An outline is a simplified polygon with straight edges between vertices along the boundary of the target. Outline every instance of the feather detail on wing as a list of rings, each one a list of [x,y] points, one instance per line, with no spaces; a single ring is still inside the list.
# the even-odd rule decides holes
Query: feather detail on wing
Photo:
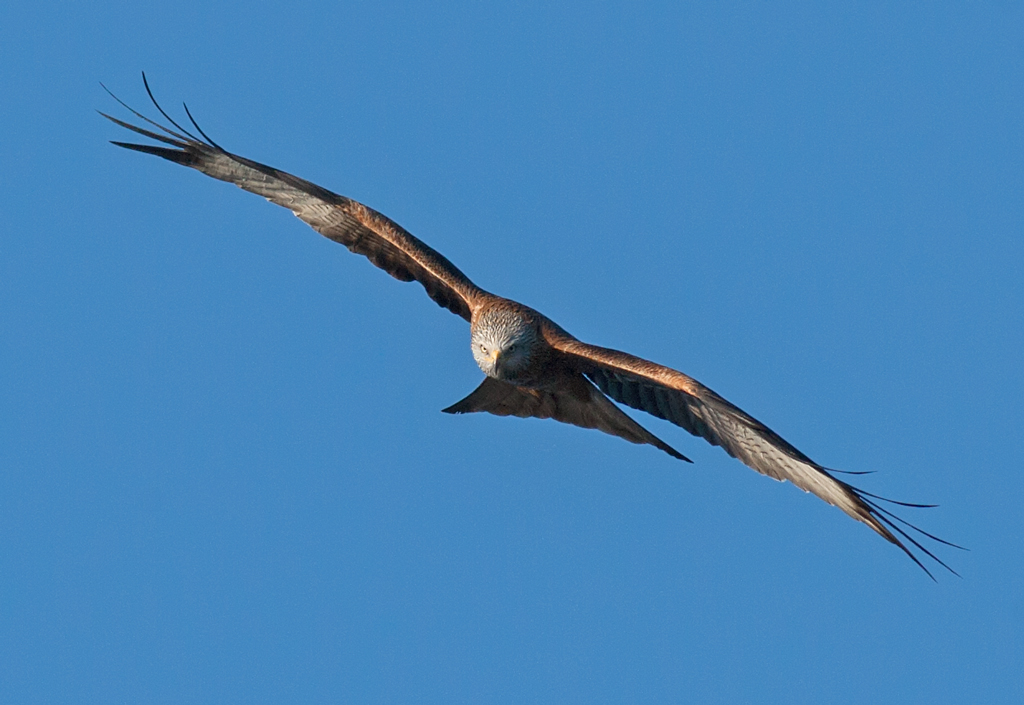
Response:
[[[697,381],[680,372],[626,353],[583,343],[555,326],[545,330],[545,338],[552,347],[575,361],[575,368],[589,379],[603,392],[616,401],[666,420],[718,446],[756,471],[780,481],[787,481],[837,507],[853,518],[866,524],[879,534],[900,548],[931,576],[919,559],[896,535],[897,534],[951,572],[955,572],[901,528],[900,524],[938,542],[959,548],[908,523],[874,501],[878,500],[911,507],[931,506],[897,502],[866,493],[837,478],[826,468],[813,461],[769,428]]]
[[[129,107],[113,96],[137,117],[159,130],[154,132],[101,113],[104,117],[129,130],[171,146],[162,146],[114,142],[118,146],[155,155],[199,171],[214,178],[229,182],[287,208],[322,235],[367,258],[374,264],[400,281],[418,281],[434,301],[468,321],[483,292],[447,259],[385,216],[360,203],[290,174],[228,152],[208,138],[200,139],[183,129],[168,116],[153,99],[154,105],[177,130],[172,130],[149,119]],[[195,125],[201,136],[207,136]]]
[[[690,460],[639,425],[582,376],[564,379],[559,388],[551,390],[528,389],[488,377],[470,395],[443,411],[447,413],[487,412],[499,416],[513,415],[523,418],[551,419],[584,428],[599,430],[637,444],[650,444],[679,459],[690,462]]]

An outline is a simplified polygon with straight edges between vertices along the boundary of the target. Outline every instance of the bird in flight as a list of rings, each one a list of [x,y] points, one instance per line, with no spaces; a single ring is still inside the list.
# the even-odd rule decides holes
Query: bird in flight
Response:
[[[157,103],[143,74],[145,89],[156,108],[172,127],[162,126],[110,95],[152,130],[100,113],[116,124],[162,144],[151,145],[113,141],[116,146],[155,155],[235,185],[286,208],[320,234],[365,257],[396,279],[418,282],[433,301],[469,322],[472,355],[486,377],[472,393],[442,411],[454,414],[485,412],[501,416],[536,417],[601,431],[637,444],[649,444],[680,460],[692,462],[623,412],[613,401],[666,420],[722,449],[754,470],[779,481],[789,481],[862,522],[900,549],[934,579],[911,546],[949,570],[955,572],[908,532],[913,531],[928,539],[959,548],[909,523],[881,505],[880,501],[910,507],[935,506],[897,502],[860,490],[835,476],[839,472],[818,464],[760,422],[686,374],[626,353],[581,342],[539,311],[481,289],[445,257],[382,214],[358,202],[280,170],[228,152],[207,136],[183,106],[199,137],[177,124]]]

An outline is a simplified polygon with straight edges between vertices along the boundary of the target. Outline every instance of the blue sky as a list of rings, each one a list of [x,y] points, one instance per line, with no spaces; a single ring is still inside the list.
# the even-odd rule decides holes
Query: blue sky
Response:
[[[870,4],[486,4],[292,3],[255,9],[226,3],[13,3],[0,8],[0,539],[0,700],[6,703],[547,702],[1021,702],[1024,697],[1024,522],[1020,514],[1024,319],[1024,12],[1018,5]],[[126,135],[94,112],[124,114],[98,84],[148,112],[140,69],[170,111],[185,100],[208,133],[228,149],[300,175],[381,210],[446,255],[482,287],[539,308],[581,339],[645,356],[695,376],[826,465],[870,474],[860,484],[876,494],[942,505],[906,515],[972,551],[939,550],[963,578],[938,572],[935,584],[892,546],[819,500],[760,476],[678,428],[634,415],[696,463],[550,421],[439,414],[479,384],[465,323],[260,199],[166,162],[109,146]]]

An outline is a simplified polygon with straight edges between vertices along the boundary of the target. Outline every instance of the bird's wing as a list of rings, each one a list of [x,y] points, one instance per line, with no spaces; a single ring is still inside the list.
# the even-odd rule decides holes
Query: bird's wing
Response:
[[[839,508],[850,516],[866,524],[882,536],[899,547],[923,569],[921,562],[893,532],[898,534],[952,572],[950,568],[893,522],[898,522],[932,539],[948,545],[954,545],[925,532],[899,518],[873,500],[892,501],[869,494],[833,476],[828,469],[813,461],[769,428],[694,379],[680,372],[626,353],[583,343],[555,326],[547,328],[544,333],[547,342],[573,362],[576,369],[614,400],[666,420],[718,446],[756,471],[780,481],[787,481]],[[893,502],[906,506],[927,506]]]
[[[181,128],[157,105],[158,109],[179,131],[172,130],[149,119],[128,107],[135,115],[161,132],[155,132],[100,113],[120,126],[170,146],[163,146],[117,142],[112,144],[155,155],[194,169],[214,178],[229,182],[287,208],[322,235],[343,245],[356,254],[364,255],[374,264],[401,281],[418,281],[435,302],[468,320],[482,297],[488,296],[446,258],[385,216],[360,203],[285,172],[228,152],[208,139],[200,139]]]
[[[691,462],[687,458],[638,424],[614,404],[599,390],[580,375],[564,379],[556,389],[539,390],[520,387],[488,377],[470,395],[442,411],[449,413],[487,412],[499,416],[517,416],[523,418],[551,419],[584,428],[599,430],[637,444],[650,444],[679,459]]]

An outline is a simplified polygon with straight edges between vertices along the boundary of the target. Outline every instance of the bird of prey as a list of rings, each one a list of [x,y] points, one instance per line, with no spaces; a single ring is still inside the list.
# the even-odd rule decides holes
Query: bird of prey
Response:
[[[913,530],[930,539],[954,546],[910,524],[879,504],[879,500],[912,507],[934,506],[894,502],[858,489],[836,477],[836,472],[815,462],[763,424],[688,375],[624,352],[583,343],[536,309],[482,290],[449,260],[384,215],[356,201],[285,172],[226,151],[206,135],[184,107],[199,137],[177,124],[157,103],[143,74],[144,85],[154,105],[174,129],[155,122],[110,95],[152,130],[100,113],[118,125],[162,144],[141,144],[113,141],[116,146],[155,155],[252,192],[288,209],[319,233],[364,257],[396,279],[418,282],[433,301],[469,322],[472,355],[486,377],[470,395],[442,411],[455,414],[485,412],[501,416],[535,417],[602,431],[636,444],[650,444],[677,459],[691,461],[624,413],[614,401],[668,421],[718,447],[763,475],[791,483],[835,506],[895,544],[934,579],[910,545],[956,574],[903,528]]]

